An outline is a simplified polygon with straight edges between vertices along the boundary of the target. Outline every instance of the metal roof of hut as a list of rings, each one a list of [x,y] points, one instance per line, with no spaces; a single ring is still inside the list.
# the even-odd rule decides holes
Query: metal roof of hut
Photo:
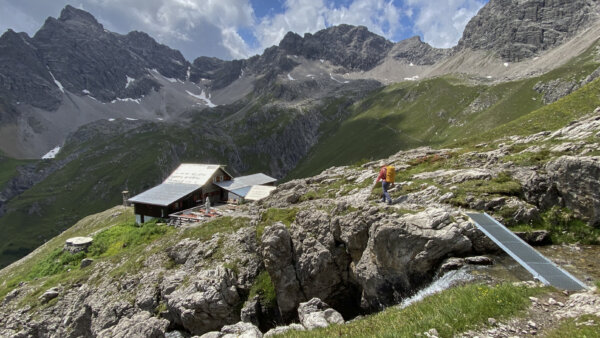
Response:
[[[269,195],[277,188],[273,186],[257,185],[253,185],[246,194],[245,199],[248,200],[253,201],[260,200],[269,196]]]
[[[201,186],[205,185],[209,181],[212,176],[219,168],[223,169],[221,165],[201,164],[196,164],[182,163],[163,183],[174,183],[193,184]]]
[[[201,186],[194,184],[172,183],[162,183],[131,198],[127,201],[135,203],[142,203],[163,206],[168,206],[185,196],[192,193],[201,187]]]
[[[217,182],[216,185],[228,191],[233,192],[240,189],[257,185],[262,185],[272,183],[278,181],[274,178],[269,176],[262,173],[258,173],[256,174],[238,177],[227,181]]]
[[[183,163],[161,184],[139,194],[127,200],[133,203],[141,203],[162,206],[167,206],[173,203],[200,188],[208,183],[217,170],[221,169],[230,176],[224,169],[223,165],[213,164],[199,164]]]

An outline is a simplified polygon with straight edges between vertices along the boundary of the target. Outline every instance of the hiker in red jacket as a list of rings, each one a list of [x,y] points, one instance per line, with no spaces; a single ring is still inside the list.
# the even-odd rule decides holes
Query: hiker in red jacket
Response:
[[[380,181],[382,181],[382,183],[383,193],[381,202],[386,202],[386,199],[388,204],[392,204],[392,200],[388,190],[393,184],[393,182],[388,182],[386,181],[387,171],[387,165],[385,165],[381,167],[379,174],[375,182],[376,183]]]

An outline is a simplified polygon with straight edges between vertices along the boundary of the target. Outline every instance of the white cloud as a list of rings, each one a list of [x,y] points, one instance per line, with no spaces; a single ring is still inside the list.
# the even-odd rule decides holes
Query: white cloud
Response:
[[[24,30],[32,36],[48,16],[57,16],[68,1],[74,6],[90,12],[109,30],[125,34],[132,30],[143,31],[172,48],[179,49],[190,61],[201,55],[216,56],[223,59],[244,58],[256,53],[262,53],[263,49],[278,44],[288,31],[293,31],[301,35],[308,32],[312,33],[330,26],[341,24],[364,25],[371,31],[394,41],[411,31],[422,35],[424,40],[437,47],[451,47],[458,41],[467,22],[487,0],[346,0],[337,4],[332,0],[284,0],[282,10],[257,19],[252,5],[263,5],[256,0],[31,0],[0,0],[0,29],[12,28],[18,31]],[[255,41],[247,41],[253,37]]]
[[[223,0],[217,1],[189,0],[87,0],[92,4],[104,10],[113,12],[131,7],[132,11],[126,11],[120,21],[129,22],[133,28],[147,32],[162,42],[174,47],[180,47],[188,57],[196,50],[212,51],[211,55],[227,58],[234,58],[247,56],[250,51],[247,45],[237,32],[241,28],[253,27],[255,21],[253,8],[248,0]],[[118,13],[111,13],[111,16],[118,16]],[[196,44],[194,48],[189,47]],[[192,57],[200,56],[197,54]]]
[[[341,5],[336,7],[321,0],[286,0],[284,6],[284,12],[263,18],[257,27],[255,33],[260,49],[278,44],[288,31],[294,31],[301,35],[308,32],[313,33],[327,27],[344,23],[348,24],[365,26],[371,31],[391,39],[400,31],[404,29],[401,24],[401,16],[409,14],[389,0],[354,0],[348,6]]]
[[[292,31],[300,33],[313,32],[326,28],[325,23],[325,13],[327,9],[322,0],[286,0],[284,7],[284,12],[269,16],[264,17],[255,29],[255,35],[259,44],[259,49],[263,49],[278,44],[288,31]]]
[[[423,35],[423,40],[433,46],[443,48],[447,48],[455,46],[462,35],[464,28],[468,22],[479,10],[488,1],[484,0],[408,0],[407,4],[414,18],[414,31]]]

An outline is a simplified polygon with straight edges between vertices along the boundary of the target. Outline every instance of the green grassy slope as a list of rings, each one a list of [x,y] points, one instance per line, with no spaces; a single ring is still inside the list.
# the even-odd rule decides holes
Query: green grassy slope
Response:
[[[386,87],[352,106],[353,114],[351,118],[325,131],[325,136],[286,178],[295,178],[313,175],[331,166],[350,164],[365,159],[374,159],[386,157],[398,151],[424,145],[436,147],[513,134],[515,129],[523,128],[523,132],[539,130],[529,119],[552,118],[556,128],[564,124],[566,119],[577,115],[559,113],[563,107],[552,106],[531,117],[525,118],[528,114],[543,107],[543,95],[533,89],[538,82],[547,83],[553,80],[579,83],[600,65],[595,59],[596,45],[583,54],[561,67],[538,77],[493,85],[472,85],[468,80],[447,76],[415,82],[405,82]],[[579,104],[569,107],[570,111],[585,108],[589,113],[589,106],[594,104],[599,98],[588,85],[587,90],[574,93]],[[484,134],[491,130],[495,130],[494,134]],[[557,110],[553,115],[547,110]]]
[[[21,160],[15,159],[5,156],[0,153],[0,190],[4,187],[7,182],[17,174],[17,167],[24,164],[31,162],[33,161],[28,160]]]
[[[0,229],[7,235],[5,240],[0,243],[0,267],[5,266],[71,226],[79,219],[87,215],[104,210],[122,202],[121,192],[127,189],[136,194],[160,182],[181,162],[187,161],[211,163],[223,163],[223,147],[218,146],[215,141],[192,133],[190,129],[182,129],[175,126],[150,125],[135,132],[116,135],[100,135],[80,144],[67,145],[57,159],[66,157],[82,148],[86,148],[80,156],[46,179],[7,203],[7,212],[0,220]]]

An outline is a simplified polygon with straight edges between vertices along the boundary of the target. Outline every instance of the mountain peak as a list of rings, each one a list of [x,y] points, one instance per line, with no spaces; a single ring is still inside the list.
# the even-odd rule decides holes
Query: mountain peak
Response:
[[[102,26],[95,18],[93,15],[83,10],[74,7],[70,5],[66,5],[64,9],[62,10],[58,20],[62,22],[77,22],[94,25],[95,26]]]
[[[512,62],[531,58],[544,51],[553,48],[588,27],[591,22],[599,20],[600,16],[600,7],[596,1],[588,0],[573,0],[549,1],[527,0],[490,0],[466,26],[463,35],[458,44],[457,49],[488,50],[496,52],[502,59]]]

